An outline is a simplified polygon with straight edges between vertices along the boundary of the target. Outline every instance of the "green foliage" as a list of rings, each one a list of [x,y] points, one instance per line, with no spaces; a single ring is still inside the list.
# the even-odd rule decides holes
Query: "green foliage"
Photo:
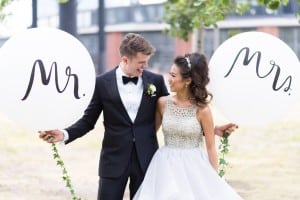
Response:
[[[5,7],[13,1],[14,0],[1,0],[0,3],[0,10],[2,11],[4,7]]]
[[[229,133],[225,132],[224,131],[223,135],[220,140],[221,144],[219,146],[220,157],[219,158],[219,176],[222,177],[224,176],[226,172],[226,168],[228,164],[228,163],[225,159],[225,155],[228,154],[229,150],[229,146],[230,146],[228,142],[229,142],[228,137],[229,137]]]
[[[235,0],[167,0],[164,5],[166,11],[165,15],[163,19],[170,27],[165,30],[170,36],[178,37],[187,41],[190,33],[192,33],[194,29],[200,29],[208,27],[216,27],[218,22],[224,20],[226,16],[232,13],[240,14],[240,15],[244,13],[250,9],[250,0],[243,1]],[[284,6],[288,4],[290,0],[256,0],[259,4],[269,9],[274,10],[278,9],[280,6]],[[300,10],[297,14],[297,16],[300,24]],[[300,0],[297,0],[298,4],[300,4]]]
[[[59,3],[66,3],[70,0],[58,0]]]
[[[289,0],[257,0],[260,5],[265,6],[265,7],[270,9],[273,10],[274,10],[278,9],[281,5],[285,6],[286,5],[289,3]]]
[[[66,183],[66,187],[69,189],[72,196],[72,200],[81,200],[81,198],[76,196],[76,195],[71,183],[71,180],[66,169],[64,165],[64,163],[59,154],[56,146],[55,143],[52,143],[53,157],[55,161],[56,159],[56,164],[61,167],[62,171],[62,178],[65,183]]]
[[[15,0],[0,0],[0,21],[3,21],[6,15],[9,15],[4,12],[4,8],[8,6],[10,3],[14,1]]]
[[[170,25],[170,28],[165,31],[172,36],[177,36],[187,41],[190,33],[195,29],[207,27],[216,27],[218,21],[224,20],[228,14],[233,12],[241,14],[249,8],[247,3],[240,3],[236,0],[174,0],[167,0],[164,5],[166,13],[163,19],[166,23]]]

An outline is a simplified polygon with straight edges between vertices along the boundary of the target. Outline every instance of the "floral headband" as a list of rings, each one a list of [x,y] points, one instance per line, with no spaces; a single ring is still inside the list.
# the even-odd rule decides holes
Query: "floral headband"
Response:
[[[188,68],[191,68],[191,63],[189,57],[185,57],[186,62],[187,60]]]

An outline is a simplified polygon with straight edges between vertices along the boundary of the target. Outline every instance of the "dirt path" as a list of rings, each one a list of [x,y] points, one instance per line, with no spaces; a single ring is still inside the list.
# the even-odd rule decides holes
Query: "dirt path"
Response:
[[[280,122],[264,128],[258,128],[246,129],[242,127],[230,138],[230,154],[226,157],[230,164],[226,175],[226,179],[235,189],[239,193],[247,200],[300,200],[300,195],[299,191],[300,185],[300,106],[292,114]],[[19,127],[0,115],[0,199],[9,200],[30,200],[35,199],[44,200],[64,200],[71,199],[70,193],[61,178],[61,171],[52,158],[52,151],[50,145],[43,142],[37,137],[37,133],[26,130]],[[84,199],[91,200],[96,199],[98,183],[97,171],[99,156],[99,152],[101,137],[98,130],[102,128],[99,124],[96,129],[84,137],[66,146],[59,146],[59,151],[64,161],[70,175],[76,193]],[[128,199],[128,191],[124,199]]]

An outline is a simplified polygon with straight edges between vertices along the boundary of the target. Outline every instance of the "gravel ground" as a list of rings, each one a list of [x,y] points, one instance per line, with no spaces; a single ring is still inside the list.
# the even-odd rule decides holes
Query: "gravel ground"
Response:
[[[300,106],[286,118],[281,121],[264,128],[254,128],[248,129],[241,127],[230,138],[230,152],[226,157],[230,164],[226,175],[226,179],[238,193],[247,200],[300,200],[300,195],[299,191],[300,185],[300,125],[299,121],[300,117]],[[37,133],[21,128],[0,114],[0,200],[30,200],[35,199],[44,200],[66,200],[72,198],[61,177],[61,169],[56,164],[52,157],[52,150],[50,145],[43,142],[39,139]],[[67,146],[57,145],[60,154],[63,159],[71,179],[76,194],[83,199],[90,200],[96,199],[98,183],[97,171],[98,165],[102,126],[100,124],[92,131],[83,138],[75,141]],[[216,116],[216,124],[223,122],[221,117]],[[128,199],[128,190],[123,199]],[[158,133],[161,143],[162,139],[161,133]]]

